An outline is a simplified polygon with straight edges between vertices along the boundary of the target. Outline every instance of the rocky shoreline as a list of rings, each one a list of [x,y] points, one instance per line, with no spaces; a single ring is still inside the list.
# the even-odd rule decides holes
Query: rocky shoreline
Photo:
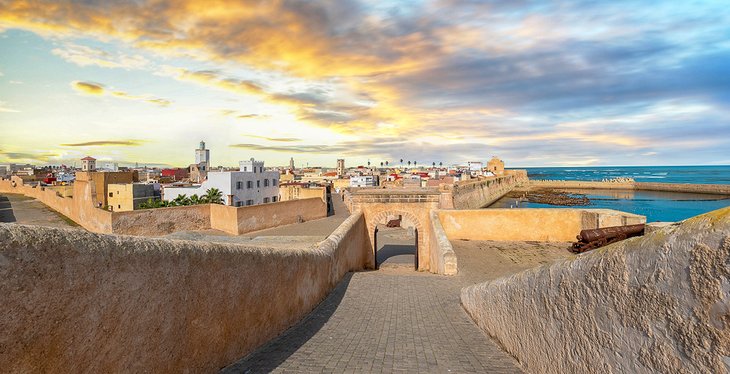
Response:
[[[536,190],[522,191],[512,191],[507,194],[506,197],[519,199],[523,201],[525,200],[534,203],[564,206],[585,206],[590,205],[590,200],[583,194],[569,193],[551,189],[534,189]]]

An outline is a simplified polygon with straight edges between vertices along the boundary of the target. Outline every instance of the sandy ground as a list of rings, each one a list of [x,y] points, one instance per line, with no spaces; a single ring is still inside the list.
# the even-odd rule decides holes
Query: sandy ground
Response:
[[[83,229],[69,219],[54,211],[36,199],[17,194],[0,194],[0,222],[5,223],[15,223],[29,225],[69,228],[74,228]]]
[[[561,260],[577,257],[570,250],[571,242],[522,242],[453,240],[451,243],[457,256],[459,273],[454,277],[464,285],[468,285],[504,277],[531,268],[550,264]]]

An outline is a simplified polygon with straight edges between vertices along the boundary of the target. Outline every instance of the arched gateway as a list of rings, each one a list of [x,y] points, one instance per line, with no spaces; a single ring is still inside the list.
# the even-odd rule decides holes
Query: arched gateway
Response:
[[[432,190],[403,190],[381,189],[365,189],[354,191],[349,195],[347,203],[351,211],[362,210],[366,223],[371,247],[373,268],[378,265],[375,260],[376,242],[376,228],[385,226],[389,220],[401,218],[401,228],[412,228],[417,235],[416,245],[417,251],[418,271],[432,271],[431,266],[433,253],[431,245],[436,244],[432,237],[433,233],[431,227],[431,211],[439,208],[440,192]]]

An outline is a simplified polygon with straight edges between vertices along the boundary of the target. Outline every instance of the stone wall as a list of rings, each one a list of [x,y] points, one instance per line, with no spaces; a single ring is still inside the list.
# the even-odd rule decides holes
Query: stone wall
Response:
[[[513,170],[503,176],[482,178],[477,180],[471,180],[463,182],[458,182],[453,185],[451,190],[452,200],[452,204],[442,204],[443,208],[466,209],[478,209],[492,204],[517,186],[527,182],[527,174],[517,170]]]
[[[431,237],[432,248],[430,252],[430,256],[431,272],[443,275],[455,275],[458,271],[458,263],[456,255],[450,242],[441,224],[437,211],[431,210],[430,217],[429,234]]]
[[[214,372],[234,362],[282,332],[307,314],[328,294],[347,271],[362,270],[369,255],[368,237],[363,215],[356,212],[323,242],[309,249],[274,249],[249,246],[96,234],[83,231],[0,223],[0,360],[3,372]]]
[[[16,193],[37,199],[50,208],[57,211],[91,232],[149,236],[159,236],[181,231],[216,229],[235,235],[294,223],[327,217],[327,205],[320,197],[243,207],[235,207],[212,204],[138,210],[123,212],[111,212],[95,207],[91,184],[86,180],[77,180],[74,184],[73,198],[63,197],[54,190],[39,186],[24,185],[21,178],[13,177],[12,180],[0,180],[0,193]]]
[[[664,191],[669,192],[695,193],[712,194],[730,195],[730,185],[704,184],[657,183],[633,182],[624,183],[608,181],[604,182],[600,181],[574,181],[552,180],[530,180],[528,186],[535,188],[554,188],[577,189],[607,189],[630,190]]]
[[[451,240],[490,240],[513,241],[574,241],[580,230],[631,224],[645,223],[647,219],[643,216],[607,209],[531,209],[490,209],[468,210],[438,210],[437,215],[447,237]]]
[[[623,241],[552,265],[530,270],[505,278],[468,287],[462,290],[461,298],[463,306],[481,328],[491,335],[530,372],[550,373],[693,372],[720,373],[730,371],[730,284],[730,207],[684,221],[681,225],[673,225],[644,236]]]

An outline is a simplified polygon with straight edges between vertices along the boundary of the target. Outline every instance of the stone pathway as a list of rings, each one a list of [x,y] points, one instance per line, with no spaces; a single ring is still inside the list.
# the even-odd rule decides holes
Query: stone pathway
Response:
[[[460,284],[452,278],[399,269],[349,273],[331,294],[305,319],[254,353],[222,371],[226,373],[258,373],[262,372],[303,373],[317,372],[328,373],[388,373],[392,372],[413,373],[417,372],[454,373],[472,372],[507,373],[521,372],[515,360],[500,349],[493,341],[474,325],[459,303]]]
[[[71,220],[52,210],[38,200],[18,194],[0,194],[0,223],[14,223],[31,225],[82,229]]]

